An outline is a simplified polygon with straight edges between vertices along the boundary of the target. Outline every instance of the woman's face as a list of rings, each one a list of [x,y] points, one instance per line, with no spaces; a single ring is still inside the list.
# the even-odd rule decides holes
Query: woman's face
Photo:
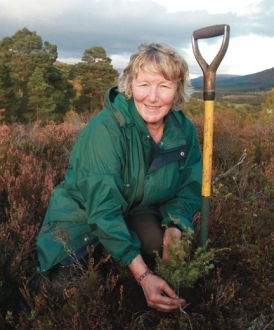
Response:
[[[163,75],[155,70],[150,65],[149,67],[145,66],[144,68],[139,70],[137,77],[134,78],[132,82],[132,89],[133,97],[137,110],[143,119],[147,124],[154,125],[152,124],[158,125],[163,122],[163,118],[167,115],[170,110],[177,91],[177,83],[172,81],[167,80]]]

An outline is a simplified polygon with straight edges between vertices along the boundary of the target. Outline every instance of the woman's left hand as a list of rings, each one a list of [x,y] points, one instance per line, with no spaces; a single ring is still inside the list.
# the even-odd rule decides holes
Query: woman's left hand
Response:
[[[169,260],[169,255],[167,251],[170,246],[175,242],[176,242],[181,239],[182,235],[182,233],[178,228],[174,227],[171,227],[166,229],[164,234],[163,241],[163,248],[162,259],[165,260]]]

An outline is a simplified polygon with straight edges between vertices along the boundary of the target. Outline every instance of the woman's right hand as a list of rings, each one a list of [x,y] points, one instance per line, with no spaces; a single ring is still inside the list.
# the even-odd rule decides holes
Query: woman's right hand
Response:
[[[141,280],[140,284],[142,287],[148,306],[149,306],[163,312],[170,312],[176,309],[180,306],[186,304],[185,300],[178,297],[175,293],[165,281],[152,273],[151,273]]]
[[[170,312],[176,309],[181,305],[185,305],[186,301],[178,297],[169,285],[164,280],[150,272],[146,276],[142,278],[139,282],[144,292],[145,297],[149,306],[163,312]],[[136,279],[140,279],[140,276],[148,271],[147,266],[140,254],[130,263],[129,267]]]

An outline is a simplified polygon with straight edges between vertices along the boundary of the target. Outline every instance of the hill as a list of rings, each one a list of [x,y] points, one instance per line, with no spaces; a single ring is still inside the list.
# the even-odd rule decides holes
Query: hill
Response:
[[[274,67],[257,73],[242,76],[238,75],[216,75],[216,91],[227,91],[242,92],[265,91],[269,90],[274,88]],[[203,76],[196,78],[191,80],[192,86],[197,90],[203,90]]]

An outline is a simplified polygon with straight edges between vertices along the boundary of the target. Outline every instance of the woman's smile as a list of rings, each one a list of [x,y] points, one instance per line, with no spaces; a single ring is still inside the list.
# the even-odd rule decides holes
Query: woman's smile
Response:
[[[167,115],[171,108],[177,91],[177,83],[166,79],[163,75],[154,68],[150,66],[149,67],[145,66],[144,68],[139,70],[137,77],[134,78],[132,82],[132,87],[133,97],[135,104],[136,108],[140,115],[143,119],[148,125],[158,125],[162,124],[164,117]]]

